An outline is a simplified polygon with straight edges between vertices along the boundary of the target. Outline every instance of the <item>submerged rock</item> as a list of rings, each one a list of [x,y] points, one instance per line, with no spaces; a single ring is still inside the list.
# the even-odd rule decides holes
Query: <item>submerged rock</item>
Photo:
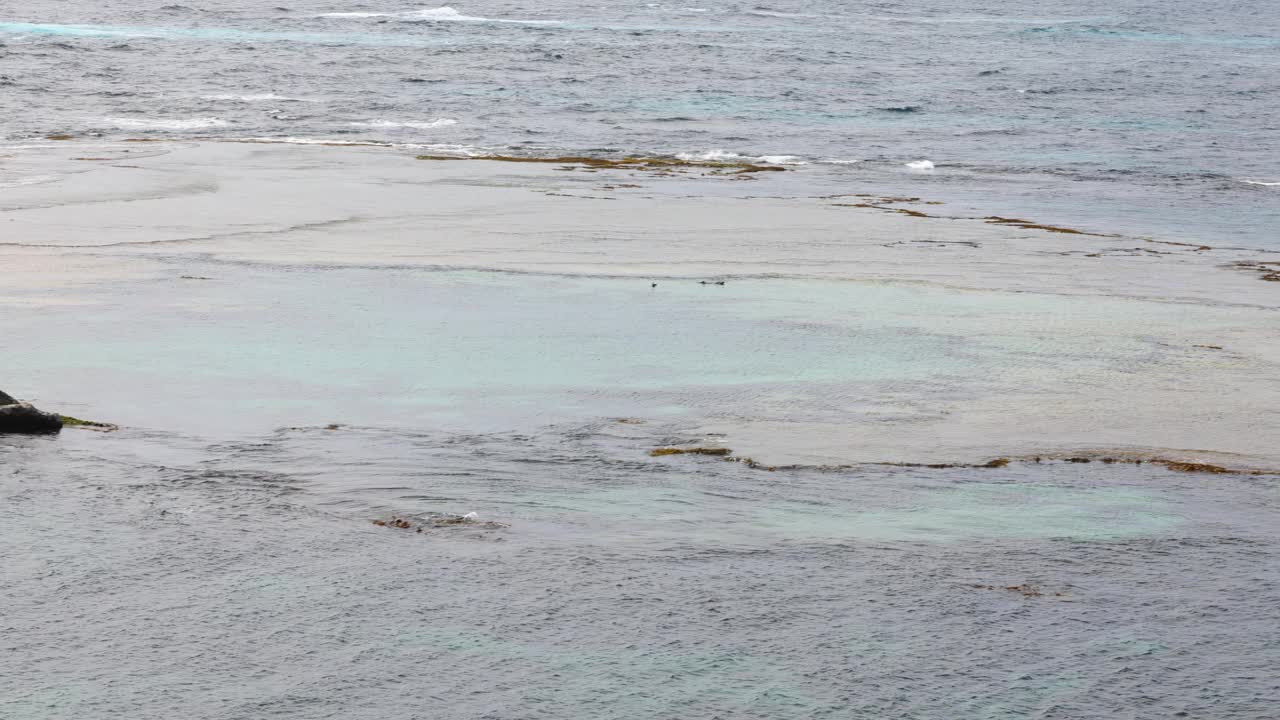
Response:
[[[42,434],[59,432],[63,426],[63,421],[59,415],[43,412],[28,403],[18,401],[0,390],[0,433]]]
[[[437,529],[462,526],[489,530],[507,528],[506,524],[493,521],[482,521],[476,512],[471,512],[464,515],[434,513],[412,518],[393,516],[389,519],[376,519],[371,521],[374,526],[416,531],[416,533],[422,533]]]
[[[704,455],[725,457],[731,455],[731,449],[727,448],[711,447],[695,447],[689,448],[671,447],[655,448],[649,452],[650,456],[656,457],[674,455],[684,455],[689,454]]]
[[[104,432],[112,432],[118,430],[119,426],[109,423],[105,423],[94,421],[85,420],[65,415],[59,415],[60,419],[66,427],[77,427]]]

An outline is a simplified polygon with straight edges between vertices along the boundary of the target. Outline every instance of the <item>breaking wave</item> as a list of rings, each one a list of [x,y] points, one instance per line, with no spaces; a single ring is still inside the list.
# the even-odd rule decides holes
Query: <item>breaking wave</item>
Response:
[[[450,6],[435,8],[396,12],[347,12],[325,13],[318,16],[324,18],[392,18],[404,21],[432,22],[512,23],[517,24],[542,25],[559,24],[559,21],[545,20],[493,18],[465,15]]]
[[[399,128],[420,129],[431,129],[455,125],[459,121],[449,118],[440,118],[429,121],[405,121],[377,120],[348,123],[353,127],[358,127],[380,129],[395,129]]]
[[[809,164],[802,157],[791,155],[769,155],[751,156],[720,150],[708,150],[710,151],[677,153],[676,157],[681,160],[695,162],[731,162],[735,163],[744,162],[760,163],[780,165],[804,165]]]
[[[211,128],[228,126],[228,122],[218,118],[105,118],[105,121],[114,127],[122,129],[145,130],[190,130]]]

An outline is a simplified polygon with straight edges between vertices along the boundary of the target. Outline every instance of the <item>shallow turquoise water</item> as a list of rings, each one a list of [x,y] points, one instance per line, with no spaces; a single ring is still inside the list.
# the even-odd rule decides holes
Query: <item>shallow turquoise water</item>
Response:
[[[1112,313],[1134,309],[1117,303],[853,282],[735,280],[723,287],[680,281],[625,280],[423,271],[258,270],[212,266],[198,270],[212,280],[162,280],[131,286],[126,294],[108,288],[70,295],[83,305],[52,306],[5,321],[13,336],[43,339],[13,360],[13,371],[41,390],[41,403],[66,406],[91,397],[93,405],[80,411],[134,426],[223,432],[336,422],[364,424],[433,422],[462,429],[510,429],[526,423],[654,413],[752,414],[801,420],[834,401],[853,405],[885,388],[922,403],[944,387],[972,394],[1054,377],[1053,372],[1112,373],[1151,359],[1154,347],[1126,329],[1107,338]],[[1154,304],[1145,310],[1166,321],[1187,312]]]

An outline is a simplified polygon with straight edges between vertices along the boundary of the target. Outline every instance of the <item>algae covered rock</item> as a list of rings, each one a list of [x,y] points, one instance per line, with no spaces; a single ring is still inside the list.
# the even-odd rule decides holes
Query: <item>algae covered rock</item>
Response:
[[[63,426],[62,418],[55,414],[41,411],[28,403],[20,402],[0,390],[0,433],[23,434],[42,434],[59,432]]]
[[[732,451],[728,448],[712,447],[664,447],[654,449],[649,452],[650,456],[657,457],[675,455],[687,455],[687,454],[725,457],[730,455]]]
[[[76,427],[103,432],[114,432],[120,428],[115,424],[85,420],[65,415],[59,415],[59,417],[65,427]]]

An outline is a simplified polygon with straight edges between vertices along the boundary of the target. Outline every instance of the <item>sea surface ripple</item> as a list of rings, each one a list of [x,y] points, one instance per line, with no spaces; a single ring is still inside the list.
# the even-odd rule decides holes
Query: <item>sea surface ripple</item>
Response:
[[[19,143],[51,134],[366,141],[419,145],[456,153],[663,155],[764,158],[890,191],[969,201],[994,213],[1019,212],[1133,234],[1166,234],[1208,242],[1256,240],[1280,220],[1277,118],[1280,113],[1280,17],[1246,2],[1208,9],[1199,3],[1081,2],[1050,10],[1037,3],[944,2],[851,4],[829,0],[602,5],[563,0],[530,4],[489,0],[451,7],[392,1],[213,0],[189,4],[34,1],[5,10],[0,24],[0,138]]]

